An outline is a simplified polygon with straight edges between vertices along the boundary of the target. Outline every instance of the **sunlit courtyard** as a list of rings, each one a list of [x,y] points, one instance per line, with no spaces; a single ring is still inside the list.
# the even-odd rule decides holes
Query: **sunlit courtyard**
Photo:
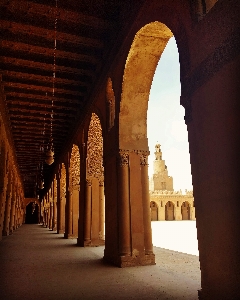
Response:
[[[154,246],[176,251],[194,255],[199,255],[198,248],[196,221],[151,221],[152,231],[152,237]]]

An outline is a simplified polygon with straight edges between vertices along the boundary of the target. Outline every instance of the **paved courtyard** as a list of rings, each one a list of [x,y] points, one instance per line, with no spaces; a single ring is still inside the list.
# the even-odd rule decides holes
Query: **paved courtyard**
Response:
[[[83,248],[77,247],[75,239],[69,240],[65,239],[60,235],[41,226],[35,225],[23,225],[10,236],[4,237],[0,244],[0,299],[7,300],[74,300],[97,299],[143,299],[147,300],[156,299],[177,299],[197,300],[197,291],[200,287],[200,274],[198,257],[165,249],[154,247],[154,252],[156,256],[156,265],[121,269],[104,263],[102,259],[104,247]],[[163,224],[157,225],[153,226],[164,226]]]
[[[152,224],[152,232],[153,244],[154,246],[172,250],[199,256],[197,236],[196,221],[154,221],[150,224]]]

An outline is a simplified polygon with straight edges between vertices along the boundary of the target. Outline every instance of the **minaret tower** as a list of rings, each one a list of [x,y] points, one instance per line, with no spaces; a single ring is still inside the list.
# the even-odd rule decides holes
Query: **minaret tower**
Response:
[[[153,184],[154,190],[164,190],[173,191],[173,178],[170,176],[168,176],[168,172],[167,167],[165,164],[165,161],[163,160],[162,159],[161,145],[160,144],[156,144],[155,149],[155,156],[154,165]]]

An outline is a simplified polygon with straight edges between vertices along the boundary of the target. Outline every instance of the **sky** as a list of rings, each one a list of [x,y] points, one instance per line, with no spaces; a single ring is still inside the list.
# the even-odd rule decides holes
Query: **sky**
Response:
[[[188,139],[187,126],[185,125],[184,116],[185,112],[183,107],[180,104],[181,85],[180,84],[180,74],[179,55],[175,39],[173,36],[169,41],[163,53],[156,69],[151,88],[148,105],[147,125],[148,143],[150,152],[149,161],[149,177],[151,177],[153,173],[153,164],[155,148],[156,143],[160,143],[161,147],[163,159],[168,169],[168,175],[173,177],[173,186],[175,191],[180,190],[180,188],[184,194],[185,189],[192,190],[192,181],[190,160]]]

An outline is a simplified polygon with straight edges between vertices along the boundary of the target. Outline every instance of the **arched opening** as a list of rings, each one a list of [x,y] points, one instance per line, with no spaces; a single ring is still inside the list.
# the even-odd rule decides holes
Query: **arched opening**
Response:
[[[182,220],[190,220],[190,208],[191,208],[189,203],[186,201],[182,203],[181,208]]]
[[[96,246],[104,244],[104,238],[105,240],[104,231],[105,233],[104,224],[105,215],[104,184],[104,179],[103,156],[103,143],[102,128],[100,120],[96,113],[92,113],[88,131],[87,150],[86,174],[87,188],[86,196],[85,217],[85,245]]]
[[[156,21],[146,25],[137,32],[135,36],[128,55],[125,66],[122,89],[122,96],[120,106],[119,125],[120,145],[120,149],[136,149],[148,151],[147,130],[147,114],[149,95],[153,77],[159,60],[169,39],[174,35],[169,28],[164,24]]]
[[[152,149],[149,149],[147,128],[147,115],[150,90],[157,65],[169,40],[173,35],[170,29],[163,23],[157,21],[148,24],[141,28],[136,34],[133,41],[126,61],[123,79],[119,118],[119,148],[126,153],[128,160],[126,164],[128,167],[128,173],[124,174],[125,178],[129,181],[130,195],[133,194],[133,187],[137,185],[137,167],[138,158],[135,156],[143,153],[147,156]],[[163,171],[169,180],[163,180],[159,181],[159,195],[164,204],[167,202],[163,209],[159,208],[159,220],[175,221],[176,215],[181,216],[181,207],[176,207],[179,196],[183,193],[180,191],[175,193],[172,186],[171,176],[167,176],[168,169],[164,167]],[[147,180],[146,173],[143,169],[144,163],[140,162],[141,181],[141,185],[144,190]],[[149,242],[147,216],[144,222],[144,242]],[[157,118],[162,118],[161,114],[164,114],[166,109],[164,104],[159,104],[159,109]],[[148,201],[148,207],[142,206],[144,218],[150,206]],[[165,131],[164,123],[162,127],[155,127],[153,131]],[[142,204],[148,196],[142,194]],[[178,104],[180,108],[180,92],[178,95]],[[168,99],[169,105],[173,105],[170,98]],[[131,211],[135,208],[131,202]],[[137,200],[139,207],[140,196]],[[158,160],[163,161],[160,155]],[[183,71],[186,64],[183,63]],[[168,85],[171,87],[171,79]],[[180,71],[178,77],[180,82]],[[185,49],[180,49],[180,53]],[[166,69],[166,74],[170,71]],[[150,213],[150,219],[151,221],[151,210]],[[159,102],[162,98],[158,98]],[[128,199],[126,193],[125,198]],[[130,212],[131,216],[135,216]]]
[[[173,202],[169,201],[168,201],[165,206],[165,220],[167,221],[171,221],[175,220],[174,215],[174,206]]]
[[[38,217],[39,207],[37,203],[35,202],[30,202],[26,207],[26,213],[25,220],[25,224],[35,224],[39,223]]]
[[[156,203],[157,202],[152,201],[150,202],[151,216],[151,221],[158,221],[158,207]]]

